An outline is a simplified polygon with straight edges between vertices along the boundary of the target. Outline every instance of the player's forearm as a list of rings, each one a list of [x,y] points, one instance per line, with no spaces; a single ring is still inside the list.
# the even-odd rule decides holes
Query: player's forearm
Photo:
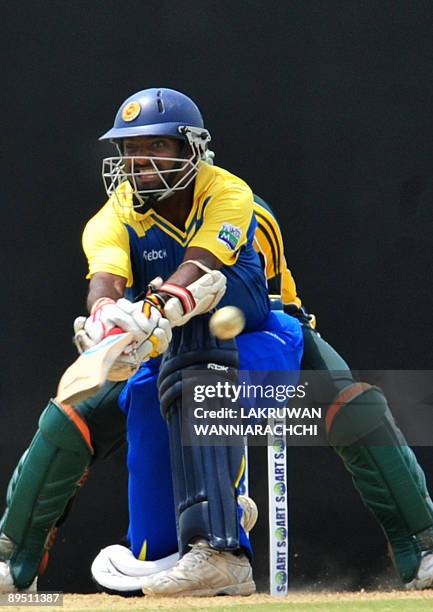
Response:
[[[126,284],[126,278],[114,274],[102,272],[99,272],[94,275],[90,281],[87,302],[87,307],[90,312],[93,305],[97,300],[103,297],[107,297],[116,300],[123,297]]]
[[[164,281],[167,283],[172,283],[184,287],[186,287],[205,274],[205,271],[201,269],[192,263],[187,263],[176,270],[169,278]],[[184,261],[194,260],[198,261],[211,270],[218,270],[223,266],[222,262],[209,251],[205,249],[197,247],[190,247],[185,252]]]

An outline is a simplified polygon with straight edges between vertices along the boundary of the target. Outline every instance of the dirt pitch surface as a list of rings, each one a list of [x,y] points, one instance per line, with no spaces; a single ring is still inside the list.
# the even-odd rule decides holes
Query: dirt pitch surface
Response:
[[[369,610],[382,612],[393,611],[409,612],[413,610],[433,612],[433,591],[413,592],[398,591],[380,592],[361,592],[354,593],[340,592],[317,593],[297,592],[283,598],[260,594],[244,597],[188,598],[125,598],[103,594],[65,594],[63,606],[37,606],[38,610],[42,607],[51,612],[80,611],[98,611],[130,612],[144,610],[148,612],[164,612],[184,610],[200,610],[208,612],[299,612],[314,610],[327,612],[340,611],[356,612]],[[0,606],[0,610],[28,611],[36,606]]]

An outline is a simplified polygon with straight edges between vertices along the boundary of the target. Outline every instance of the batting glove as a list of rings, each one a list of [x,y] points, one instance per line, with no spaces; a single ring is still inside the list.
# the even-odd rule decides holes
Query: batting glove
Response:
[[[188,260],[181,263],[179,268],[187,264],[193,264],[206,273],[197,280],[186,287],[171,283],[164,283],[161,277],[156,278],[148,285],[148,291],[145,301],[157,307],[169,321],[172,327],[183,325],[193,317],[207,312],[214,308],[220,301],[225,293],[227,280],[224,274],[217,270],[212,270],[198,260]]]
[[[109,298],[101,298],[93,305],[90,316],[85,321],[83,329],[91,341],[96,344],[106,337],[116,327],[133,333],[137,336],[137,340],[141,340],[144,334],[145,339],[151,336],[158,323],[162,315],[161,310],[154,305],[146,305],[146,310],[144,313],[145,304],[143,300],[139,302],[134,303],[124,297],[116,301]],[[79,339],[79,343],[81,342],[85,345],[87,341]],[[80,323],[77,328],[81,329]]]
[[[163,307],[164,315],[170,322],[172,327],[184,325],[187,322],[194,316],[208,312],[216,306],[224,295],[226,288],[226,277],[220,272],[216,270],[211,270],[185,288],[171,283],[164,283],[157,292],[170,296]]]
[[[120,381],[125,380],[134,374],[138,369],[142,363],[163,353],[168,347],[172,337],[171,325],[166,318],[160,318],[157,326],[150,337],[139,342],[134,342],[126,348],[124,352],[118,357],[112,366],[108,375],[108,379],[112,381]]]
[[[160,317],[157,325],[149,337],[142,333],[135,332],[136,338],[132,343],[128,345],[112,366],[107,378],[112,381],[122,381],[127,379],[137,371],[141,364],[151,358],[156,357],[161,354],[168,348],[172,335],[171,326],[169,322],[166,318]],[[81,353],[97,344],[88,334],[85,330],[87,318],[83,316],[76,318],[74,322],[74,341],[79,353]]]

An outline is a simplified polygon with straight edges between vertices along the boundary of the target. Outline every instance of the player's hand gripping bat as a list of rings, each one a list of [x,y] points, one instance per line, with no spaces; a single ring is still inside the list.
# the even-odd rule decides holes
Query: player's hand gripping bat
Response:
[[[66,370],[59,381],[56,398],[57,402],[71,404],[76,403],[94,394],[105,382],[112,365],[128,344],[134,340],[134,335],[130,332],[125,332],[119,328],[113,328],[108,336],[99,343],[82,353]]]

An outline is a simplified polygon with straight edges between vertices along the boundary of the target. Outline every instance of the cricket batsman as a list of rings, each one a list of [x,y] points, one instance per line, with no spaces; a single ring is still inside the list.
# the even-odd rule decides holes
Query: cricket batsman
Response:
[[[149,447],[146,459],[147,479],[144,510],[152,525],[145,542],[148,557],[160,558],[173,548],[173,532],[164,534],[168,494],[174,495],[176,545],[181,557],[169,574],[157,575],[143,587],[146,594],[177,596],[182,595],[250,594],[255,590],[250,561],[251,551],[241,523],[236,491],[244,470],[243,446],[183,446],[181,439],[182,417],[188,409],[188,394],[183,394],[182,373],[187,369],[220,372],[220,380],[233,380],[241,363],[256,367],[265,362],[280,370],[292,371],[295,383],[303,347],[301,326],[295,318],[271,312],[266,281],[259,257],[253,245],[256,226],[252,192],[246,183],[232,174],[205,161],[210,136],[195,103],[183,94],[163,87],[136,92],[121,105],[111,129],[101,138],[115,143],[118,155],[104,160],[103,175],[109,200],[87,224],[82,239],[89,266],[88,316],[75,321],[75,341],[82,351],[100,342],[115,328],[135,333],[135,342],[117,361],[109,375],[113,382],[128,379],[146,361],[143,386],[131,389],[146,415],[146,433],[141,442]],[[57,527],[66,518],[72,498],[83,483],[91,463],[115,450],[124,439],[125,423],[117,404],[121,390],[129,393],[129,383],[109,382],[93,397],[70,408],[51,400],[40,418],[38,432],[14,472],[7,493],[7,507],[0,524],[0,590],[30,589],[45,566]],[[234,341],[220,341],[209,333],[209,314],[216,305],[238,305],[246,319],[245,334],[250,337],[242,358]],[[128,437],[134,436],[134,424],[128,415]],[[135,458],[127,458],[133,475]],[[219,408],[211,399],[207,408]],[[135,490],[130,480],[130,497]],[[167,437],[158,435],[163,427]],[[161,481],[167,489],[161,492]]]

